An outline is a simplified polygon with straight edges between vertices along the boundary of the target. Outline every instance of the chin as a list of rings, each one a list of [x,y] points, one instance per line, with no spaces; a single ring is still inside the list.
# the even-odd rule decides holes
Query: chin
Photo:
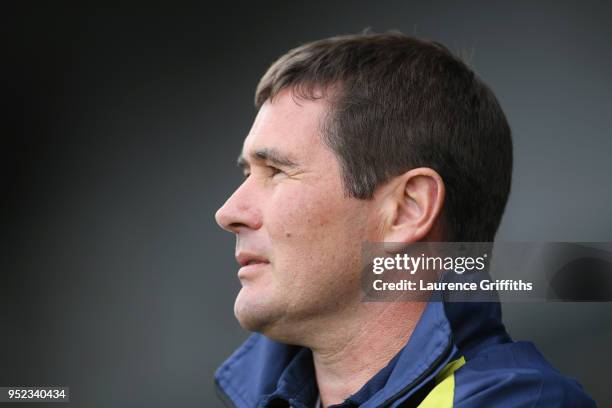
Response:
[[[259,332],[265,335],[274,326],[274,322],[278,321],[282,316],[281,308],[275,307],[269,302],[262,302],[262,299],[266,299],[266,295],[260,294],[247,293],[244,288],[239,292],[234,305],[234,314],[241,327],[248,331],[255,332]]]

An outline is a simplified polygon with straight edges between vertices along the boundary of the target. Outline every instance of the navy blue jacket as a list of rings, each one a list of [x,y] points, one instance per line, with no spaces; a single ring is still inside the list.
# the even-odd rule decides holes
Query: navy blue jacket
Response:
[[[500,303],[457,303],[430,301],[408,342],[396,356],[358,391],[337,407],[501,407],[595,407],[594,402],[575,380],[565,377],[548,363],[531,342],[512,342],[501,321]],[[215,379],[219,395],[232,407],[289,407],[298,408],[313,407],[318,395],[311,352],[306,348],[281,344],[254,333],[216,372]]]

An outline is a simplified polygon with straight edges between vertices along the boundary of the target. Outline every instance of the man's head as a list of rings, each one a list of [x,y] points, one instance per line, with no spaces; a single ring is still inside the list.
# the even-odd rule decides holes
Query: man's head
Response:
[[[259,112],[245,143],[239,162],[249,176],[215,215],[220,226],[237,234],[237,259],[244,265],[239,274],[243,287],[236,300],[235,311],[242,326],[288,342],[337,318],[358,309],[362,243],[366,241],[413,242],[422,240],[491,241],[499,224],[510,188],[512,151],[509,126],[493,94],[468,67],[440,45],[396,34],[367,34],[332,38],[310,43],[288,52],[269,68],[257,88],[256,101]]]

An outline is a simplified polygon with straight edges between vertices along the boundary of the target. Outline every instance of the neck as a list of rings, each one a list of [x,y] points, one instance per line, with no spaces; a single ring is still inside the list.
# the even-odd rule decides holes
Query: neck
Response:
[[[335,329],[318,333],[320,338],[310,346],[312,350],[317,383],[322,405],[327,406],[340,403],[356,392],[394,357],[408,341],[427,303],[407,302],[372,302],[370,303],[360,303],[354,310],[351,316],[344,316],[340,319],[335,319],[336,325],[326,325]],[[342,324],[338,325],[339,320]]]

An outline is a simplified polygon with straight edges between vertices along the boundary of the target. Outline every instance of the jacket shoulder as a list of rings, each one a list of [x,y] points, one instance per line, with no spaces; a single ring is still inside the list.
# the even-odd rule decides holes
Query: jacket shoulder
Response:
[[[562,374],[548,363],[531,342],[511,342],[490,347],[471,356],[462,367],[455,372],[454,407],[461,407],[557,407],[596,407],[595,403],[585,392],[577,381]]]

